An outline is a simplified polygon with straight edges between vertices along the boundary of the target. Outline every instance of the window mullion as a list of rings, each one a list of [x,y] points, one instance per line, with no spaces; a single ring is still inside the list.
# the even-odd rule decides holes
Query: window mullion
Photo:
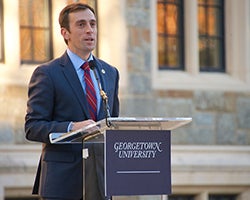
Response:
[[[184,15],[185,25],[184,29],[185,37],[185,63],[186,71],[191,74],[196,76],[199,72],[199,56],[198,51],[199,53],[198,42],[198,37],[199,39],[198,30],[198,4],[198,0],[191,0],[186,3],[184,1]]]

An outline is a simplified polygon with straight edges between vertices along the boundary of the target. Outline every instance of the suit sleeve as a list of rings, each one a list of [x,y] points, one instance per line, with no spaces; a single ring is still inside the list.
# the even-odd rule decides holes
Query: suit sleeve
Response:
[[[38,67],[34,72],[31,78],[29,85],[28,93],[27,112],[25,118],[25,129],[26,137],[28,140],[41,142],[45,143],[49,143],[49,134],[52,132],[66,132],[68,126],[70,122],[59,122],[53,119],[54,99],[55,91],[52,79],[49,74],[46,68]]]
[[[111,117],[118,117],[119,115],[119,99],[118,95],[119,87],[119,73],[117,69],[115,67],[116,74],[115,87],[114,96],[113,103],[113,107],[111,115]]]

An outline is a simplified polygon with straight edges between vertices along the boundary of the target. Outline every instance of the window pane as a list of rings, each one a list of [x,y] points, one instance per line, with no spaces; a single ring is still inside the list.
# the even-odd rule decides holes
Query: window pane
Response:
[[[30,10],[29,4],[29,0],[20,0],[19,5],[19,11],[20,25],[23,26],[31,26],[32,24],[32,22],[30,18],[29,17],[29,12],[30,14],[29,10]]]
[[[165,29],[164,24],[165,26],[164,18],[165,18],[164,16],[165,12],[164,8],[164,4],[158,4],[157,7],[157,12],[158,16],[156,17],[158,17],[157,22],[158,20],[157,26],[158,24],[158,34],[163,34],[165,33]]]
[[[178,52],[182,52],[180,49],[180,44],[179,40],[174,37],[167,37],[169,38],[159,36],[158,39],[158,60],[159,66],[165,66],[167,63],[168,68],[171,69],[171,68],[175,70],[176,66],[181,66],[182,63],[180,62],[181,60],[182,54],[176,53]]]
[[[193,195],[169,195],[168,198],[168,200],[194,200],[195,199]]]
[[[21,63],[39,63],[47,61],[52,58],[52,52],[51,48],[52,44],[50,21],[51,21],[51,14],[49,0],[31,1],[33,0],[19,0],[20,26],[20,30],[21,52]]]
[[[25,0],[20,0],[19,9],[20,20],[20,24],[23,26],[27,26],[44,27],[48,27],[49,25],[49,9],[48,0],[41,0],[37,1]]]
[[[2,0],[0,0],[0,61],[1,63],[4,59],[4,49],[3,42],[4,44],[3,35],[3,5]]]
[[[211,35],[216,35],[221,36],[221,35],[223,31],[222,26],[223,28],[222,24],[221,24],[217,22],[222,22],[221,15],[221,10],[216,8],[208,8],[208,34]]]
[[[221,195],[215,194],[217,195],[209,195],[209,200],[236,200],[237,199],[237,195],[232,194],[234,195]]]
[[[213,39],[201,38],[199,42],[200,56],[200,62],[201,70],[203,69],[209,71],[213,71],[224,67],[222,66],[220,61],[223,56],[221,53],[222,51],[223,53],[221,41],[217,39]]]
[[[199,34],[202,35],[207,33],[206,28],[206,11],[205,13],[206,9],[203,7],[199,7],[198,10],[198,17],[199,15],[198,20]]]
[[[33,30],[33,31],[27,28],[23,28],[21,31],[21,54],[23,62],[28,62],[32,60],[34,60],[37,62],[45,62],[49,56],[49,51],[47,43],[49,43],[49,31],[39,30]],[[32,45],[32,44],[37,44],[33,46]],[[34,41],[31,40],[33,39]]]
[[[178,39],[174,37],[172,38],[169,37],[166,41],[166,42],[165,46],[167,47],[166,54],[167,52],[166,57],[167,58],[166,61],[167,65],[171,68],[173,68],[177,66],[180,66],[180,56],[179,52],[180,52],[178,43],[179,43]]]
[[[201,4],[211,5],[215,6],[222,5],[222,4],[221,0],[198,0],[198,3]]]
[[[21,50],[21,57],[23,61],[27,61],[32,60],[32,44],[31,40],[32,38],[30,29],[26,28],[22,28],[20,31]]]
[[[39,62],[45,62],[49,56],[49,49],[47,44],[49,43],[49,31],[43,30],[34,30],[34,43],[38,45],[35,45],[34,48],[34,59]]]
[[[199,0],[198,14],[199,36],[199,55],[200,71],[206,71],[223,72],[225,71],[224,60],[224,33],[223,10],[223,0]]]
[[[166,58],[165,53],[166,52],[165,47],[165,37],[161,36],[158,36],[158,62],[160,66],[164,66],[166,62]]]
[[[176,35],[179,30],[177,29],[178,23],[178,19],[177,21],[178,14],[177,7],[174,5],[166,5],[166,9],[165,11],[166,15],[165,20],[166,28],[166,32],[167,34],[171,34]]]
[[[198,18],[199,34],[201,35],[205,34],[212,35],[221,35],[223,32],[223,24],[217,22],[222,22],[222,16],[221,9],[215,8],[208,8],[199,6],[198,11]]]
[[[48,1],[46,0],[40,0],[38,1],[32,1],[31,9],[33,14],[32,19],[33,17],[33,25],[36,27],[44,27],[48,28],[49,26],[49,21],[50,21],[49,17],[50,13],[49,12],[49,8]],[[39,11],[39,12],[36,11],[40,10]]]
[[[179,0],[157,0],[157,11],[158,43],[158,61],[160,69],[173,69],[184,70],[183,61],[183,22],[183,1]]]

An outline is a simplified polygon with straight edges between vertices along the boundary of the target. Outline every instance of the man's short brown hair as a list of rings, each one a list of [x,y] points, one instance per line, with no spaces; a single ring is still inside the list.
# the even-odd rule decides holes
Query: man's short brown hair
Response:
[[[65,28],[69,31],[70,31],[69,22],[69,14],[75,12],[82,10],[84,10],[88,9],[92,11],[95,16],[95,12],[93,8],[87,4],[79,3],[73,3],[68,5],[60,12],[59,19],[59,23],[61,28]]]

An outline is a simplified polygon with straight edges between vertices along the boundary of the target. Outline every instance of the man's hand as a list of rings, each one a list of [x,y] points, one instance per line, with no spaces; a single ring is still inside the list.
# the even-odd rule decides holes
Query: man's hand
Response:
[[[90,119],[87,119],[89,120],[85,120],[80,122],[73,122],[72,126],[71,131],[75,131],[85,127],[91,124],[95,124],[95,121],[94,121]]]

